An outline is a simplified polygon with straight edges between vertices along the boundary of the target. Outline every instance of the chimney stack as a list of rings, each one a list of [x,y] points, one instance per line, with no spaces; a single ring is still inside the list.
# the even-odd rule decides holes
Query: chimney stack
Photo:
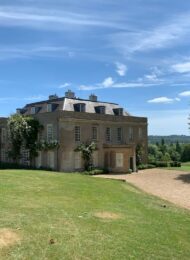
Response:
[[[96,102],[97,100],[97,96],[95,94],[91,94],[89,97],[89,100],[92,101]]]
[[[75,97],[75,93],[70,90],[69,89],[66,93],[65,91],[65,97],[68,98],[74,99]]]

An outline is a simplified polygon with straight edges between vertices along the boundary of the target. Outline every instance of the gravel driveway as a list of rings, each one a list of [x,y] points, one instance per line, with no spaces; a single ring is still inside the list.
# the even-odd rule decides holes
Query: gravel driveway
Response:
[[[124,175],[103,175],[106,177],[116,179],[125,180],[128,182],[133,184],[146,192],[147,192],[160,197],[178,205],[185,208],[190,209],[190,172],[177,171],[173,170],[157,169],[150,169],[148,170],[139,171],[139,173],[136,173]]]

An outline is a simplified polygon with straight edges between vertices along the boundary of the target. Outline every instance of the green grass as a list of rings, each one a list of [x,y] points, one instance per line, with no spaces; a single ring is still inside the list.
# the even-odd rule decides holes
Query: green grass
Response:
[[[178,208],[169,203],[144,193],[130,185],[123,182],[96,178],[74,174],[60,174],[51,172],[16,170],[2,170],[0,173],[0,228],[9,228],[15,230],[20,235],[22,239],[20,244],[0,249],[0,260],[15,259],[43,260],[48,259],[52,260],[73,259],[122,259],[189,259],[190,253],[190,212],[184,209]],[[109,219],[101,219],[94,216],[95,212],[107,211],[119,214],[122,218],[113,220]],[[55,244],[49,245],[49,239],[55,239]],[[166,203],[166,208],[161,206]]]
[[[169,167],[166,169],[176,170],[190,172],[190,162],[185,162],[187,163],[183,163],[182,162],[181,167]]]

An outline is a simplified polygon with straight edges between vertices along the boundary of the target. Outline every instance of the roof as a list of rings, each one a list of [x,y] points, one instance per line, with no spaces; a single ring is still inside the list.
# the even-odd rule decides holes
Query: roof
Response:
[[[26,106],[20,111],[23,111],[23,114],[30,114],[31,111],[29,109],[32,107],[36,107],[40,108],[37,113],[42,113],[47,112],[47,104],[54,104],[56,105],[54,110],[52,111],[75,111],[74,109],[74,105],[80,103],[85,104],[85,112],[88,113],[96,113],[96,112],[95,108],[99,106],[104,106],[105,108],[105,114],[112,115],[114,115],[114,110],[112,109],[117,109],[121,108],[118,104],[110,102],[97,101],[87,100],[88,99],[74,98],[63,97],[59,98],[50,99],[42,101],[26,104]],[[129,116],[129,112],[124,111],[123,114],[125,116]]]

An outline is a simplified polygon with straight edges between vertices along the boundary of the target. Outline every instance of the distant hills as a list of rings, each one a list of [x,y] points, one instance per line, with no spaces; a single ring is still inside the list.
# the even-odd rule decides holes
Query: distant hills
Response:
[[[178,142],[183,144],[190,143],[190,136],[182,135],[178,135],[162,136],[154,135],[152,135],[148,136],[148,142],[152,144],[154,144],[158,142],[159,144],[163,138],[166,144],[175,143],[178,141]]]

